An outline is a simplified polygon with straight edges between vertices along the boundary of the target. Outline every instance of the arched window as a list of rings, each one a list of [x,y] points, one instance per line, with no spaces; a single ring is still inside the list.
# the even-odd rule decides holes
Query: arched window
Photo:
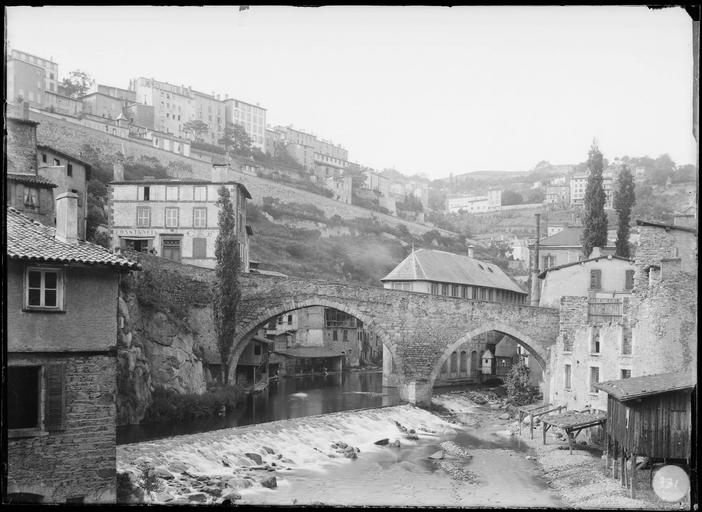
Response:
[[[473,350],[471,354],[471,371],[475,373],[478,369],[478,358],[477,351]]]
[[[444,362],[442,366],[441,373],[444,374],[448,373],[448,361],[444,361]]]
[[[462,374],[466,374],[467,372],[467,355],[466,351],[461,351],[460,354],[460,373]]]
[[[457,371],[457,354],[456,352],[452,352],[451,356],[450,369],[451,373],[456,373]]]

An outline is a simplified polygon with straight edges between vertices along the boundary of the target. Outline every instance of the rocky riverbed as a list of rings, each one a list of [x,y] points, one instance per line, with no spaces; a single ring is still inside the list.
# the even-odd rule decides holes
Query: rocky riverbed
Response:
[[[570,456],[565,439],[550,431],[544,447],[540,429],[534,440],[529,440],[528,425],[519,436],[518,424],[508,403],[489,392],[452,392],[434,397],[432,411],[407,405],[321,415],[117,446],[118,473],[136,485],[146,470],[159,489],[149,494],[137,489],[128,500],[173,504],[220,503],[266,505],[370,505],[393,506],[597,508],[663,508],[660,502],[644,499],[631,500],[617,482],[605,475],[600,451],[581,444]]]

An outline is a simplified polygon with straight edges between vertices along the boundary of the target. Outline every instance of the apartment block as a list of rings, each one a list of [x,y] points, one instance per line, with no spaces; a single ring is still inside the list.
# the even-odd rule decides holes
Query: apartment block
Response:
[[[237,124],[243,126],[252,141],[252,146],[263,151],[265,150],[266,110],[265,108],[233,98],[225,98],[224,102],[225,106],[225,114],[226,124]]]

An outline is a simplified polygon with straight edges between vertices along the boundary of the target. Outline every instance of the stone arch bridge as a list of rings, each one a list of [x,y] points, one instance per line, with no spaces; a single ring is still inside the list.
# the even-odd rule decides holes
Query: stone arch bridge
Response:
[[[374,287],[292,278],[242,274],[240,279],[241,297],[239,308],[239,319],[230,362],[230,371],[233,372],[250,336],[271,319],[290,311],[312,306],[320,306],[334,308],[354,316],[363,322],[364,326],[376,333],[393,358],[399,378],[399,394],[401,399],[415,403],[426,403],[430,401],[433,384],[443,364],[454,350],[472,337],[493,330],[509,335],[527,350],[540,365],[544,373],[544,381],[549,382],[546,373],[550,347],[555,343],[559,327],[559,313],[556,309],[462,299]]]

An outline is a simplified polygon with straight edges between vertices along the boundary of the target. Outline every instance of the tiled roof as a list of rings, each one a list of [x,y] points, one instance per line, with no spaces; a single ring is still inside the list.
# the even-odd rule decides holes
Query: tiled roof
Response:
[[[696,385],[696,378],[693,371],[684,371],[672,373],[651,375],[618,380],[613,380],[595,384],[594,386],[621,401],[624,401],[645,396],[680,390],[691,389]]]
[[[141,266],[137,263],[117,254],[113,253],[98,245],[84,241],[73,243],[64,242],[56,238],[56,229],[41,224],[29,218],[13,208],[7,207],[7,256],[12,259],[31,261],[58,263],[77,263],[140,270]]]
[[[21,183],[43,187],[52,188],[57,187],[57,185],[49,180],[41,176],[32,174],[14,173],[8,173],[7,178],[13,181]]]
[[[135,185],[166,184],[186,184],[190,185],[197,184],[201,184],[205,185],[212,184],[230,184],[239,186],[247,199],[251,199],[251,196],[247,188],[242,184],[233,180],[213,182],[209,180],[193,178],[144,178],[146,179],[134,180],[126,180],[110,181],[111,185]]]
[[[438,250],[419,249],[414,251],[380,281],[427,281],[478,286],[503,289],[521,293],[526,293],[502,271],[498,266],[469,257]]]
[[[558,270],[572,266],[600,260],[610,260],[614,259],[628,262],[632,264],[634,263],[634,260],[614,255],[605,255],[594,258],[590,258],[590,259],[572,262],[548,268],[542,271],[538,276],[539,278],[544,279],[548,272]]]

